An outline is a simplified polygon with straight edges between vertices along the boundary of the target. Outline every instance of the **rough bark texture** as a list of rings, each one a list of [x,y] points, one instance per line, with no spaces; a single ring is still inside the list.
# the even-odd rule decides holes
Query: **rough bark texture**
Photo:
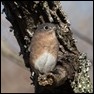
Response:
[[[41,76],[41,73],[39,77],[35,76],[37,75],[31,76],[32,81],[33,79],[33,83],[35,86],[35,92],[41,93],[44,92],[48,93],[53,92],[61,93],[63,92],[70,93],[72,92],[73,94],[73,89],[71,88],[69,80],[72,79],[73,79],[75,73],[78,69],[79,64],[78,59],[78,58],[80,54],[75,44],[75,40],[73,39],[72,34],[70,27],[70,25],[66,17],[66,16],[62,10],[61,6],[59,1],[2,1],[2,3],[4,6],[4,11],[6,15],[7,20],[9,20],[12,25],[10,31],[13,31],[14,29],[14,35],[17,40],[20,47],[20,56],[22,53],[24,61],[27,68],[30,68],[29,63],[29,48],[30,42],[33,36],[34,32],[38,26],[39,25],[43,23],[47,23],[47,22],[56,24],[57,25],[57,29],[56,33],[60,44],[59,45],[59,50],[57,66],[56,65],[55,71],[54,69],[52,73],[50,73],[42,75]],[[31,68],[31,72],[33,71]],[[46,79],[46,80],[44,79],[45,77]]]

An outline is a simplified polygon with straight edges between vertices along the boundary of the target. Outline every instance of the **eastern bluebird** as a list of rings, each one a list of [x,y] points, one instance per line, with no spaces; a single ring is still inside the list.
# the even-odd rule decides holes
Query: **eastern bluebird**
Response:
[[[56,36],[55,32],[56,28],[56,25],[50,23],[46,23],[41,25],[36,29],[36,30],[33,37],[31,41],[30,48],[30,61],[31,69],[33,65],[33,67],[35,71],[35,73],[38,72],[43,73],[47,73],[53,70],[57,62],[57,59],[59,47],[59,43]]]

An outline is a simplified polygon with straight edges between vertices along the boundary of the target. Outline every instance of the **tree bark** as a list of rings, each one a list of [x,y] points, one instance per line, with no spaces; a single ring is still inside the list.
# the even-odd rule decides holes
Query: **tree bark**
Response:
[[[43,23],[54,23],[57,27],[57,32],[56,32],[59,43],[59,51],[57,65],[55,69],[52,73],[50,73],[42,75],[41,76],[41,73],[39,77],[35,76],[37,75],[31,76],[32,81],[33,79],[33,83],[35,86],[35,93],[40,93],[44,92],[48,93],[52,92],[53,94],[54,92],[61,93],[69,93],[74,92],[70,84],[69,80],[73,80],[75,73],[78,69],[79,63],[78,59],[80,55],[80,53],[77,48],[75,44],[75,41],[72,36],[72,32],[70,27],[70,23],[68,21],[66,16],[61,7],[60,2],[61,1],[2,1],[3,6],[4,4],[4,9],[3,11],[5,12],[7,20],[13,25],[9,28],[14,32],[15,39],[16,38],[18,43],[20,47],[20,55],[23,55],[23,57],[26,67],[31,69],[31,75],[33,70],[30,68],[29,61],[29,55],[30,53],[29,48],[30,42],[36,29],[38,26],[39,25]],[[46,81],[45,82],[44,77],[46,77]],[[49,76],[49,80],[48,78]],[[44,85],[45,83],[45,87]],[[47,82],[49,83],[46,83]]]

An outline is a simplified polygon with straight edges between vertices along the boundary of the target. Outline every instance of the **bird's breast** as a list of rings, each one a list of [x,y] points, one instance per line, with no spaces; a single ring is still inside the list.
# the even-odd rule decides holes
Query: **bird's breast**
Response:
[[[54,33],[50,33],[50,34],[46,32],[45,33],[41,33],[37,32],[33,37],[31,41],[31,45],[29,46],[31,46],[30,53],[30,66],[31,64],[34,68],[36,71],[36,69],[42,73],[46,73],[52,71],[55,66],[57,61],[58,51],[59,50],[58,41]]]
[[[42,73],[46,73],[52,71],[56,64],[56,59],[53,55],[48,52],[44,52],[44,53],[40,55],[37,59],[34,64],[34,67]]]

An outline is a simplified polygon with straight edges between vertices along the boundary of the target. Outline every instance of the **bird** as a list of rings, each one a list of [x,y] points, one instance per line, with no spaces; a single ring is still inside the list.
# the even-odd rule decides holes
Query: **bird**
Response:
[[[32,69],[33,67],[33,69],[36,74],[40,73],[43,74],[51,72],[55,68],[57,61],[59,48],[59,44],[58,39],[57,40],[55,29],[56,31],[56,25],[51,23],[44,23],[40,25],[39,25],[35,31],[35,32],[31,40],[30,47],[30,65]]]

